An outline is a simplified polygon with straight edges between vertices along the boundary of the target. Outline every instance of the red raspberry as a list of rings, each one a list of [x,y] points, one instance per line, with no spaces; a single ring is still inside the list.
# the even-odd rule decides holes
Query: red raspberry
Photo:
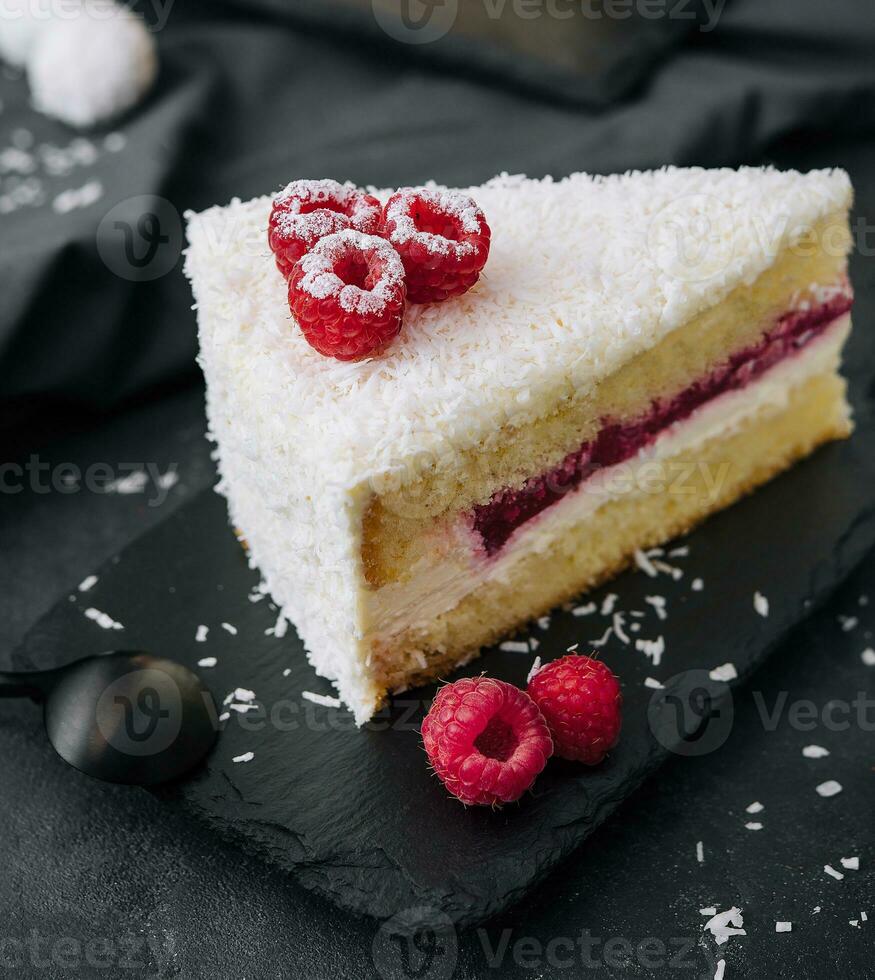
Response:
[[[341,360],[353,360],[378,353],[400,332],[405,302],[404,267],[395,250],[383,239],[348,229],[322,239],[294,267],[288,283],[289,306],[307,341],[320,353]]]
[[[379,201],[349,183],[341,184],[335,180],[294,180],[275,198],[269,220],[268,241],[280,271],[287,280],[295,263],[323,237],[351,228],[370,235],[379,232],[382,211]]]
[[[568,655],[554,661],[539,670],[529,682],[527,690],[541,711],[551,731],[557,755],[566,759],[580,761],[588,765],[597,765],[618,742],[621,725],[622,696],[618,679],[603,662],[581,655]]]
[[[524,692],[508,683],[484,677],[464,678],[440,689],[422,725],[422,735],[427,755],[436,773],[449,791],[465,804],[496,805],[517,800],[532,784],[552,753],[552,742],[544,720],[534,703]]]
[[[483,213],[473,199],[458,192],[417,188],[402,188],[389,199],[383,211],[383,234],[400,253],[407,275],[408,299],[416,303],[438,302],[464,293],[476,283],[488,257],[491,233]]]

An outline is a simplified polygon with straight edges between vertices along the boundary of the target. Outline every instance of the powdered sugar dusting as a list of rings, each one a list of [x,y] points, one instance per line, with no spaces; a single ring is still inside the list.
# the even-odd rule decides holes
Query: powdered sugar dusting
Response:
[[[318,301],[334,296],[344,311],[364,315],[379,315],[395,300],[404,283],[404,269],[400,257],[388,242],[375,236],[366,235],[353,229],[347,229],[322,239],[300,262],[304,274],[298,287]],[[371,289],[364,289],[356,285],[345,283],[335,271],[335,266],[356,251],[380,267],[380,277]]]
[[[316,206],[323,204],[327,205],[333,200],[347,206],[353,204],[359,194],[357,186],[348,181],[342,184],[336,180],[328,178],[319,179],[298,179],[291,182],[273,199],[277,204],[291,208],[295,213],[299,213],[301,204]]]
[[[419,229],[410,213],[412,196],[423,199],[435,207],[440,212],[454,217],[464,233],[475,235],[482,229],[483,213],[471,196],[461,192],[429,185],[424,188],[401,188],[393,198],[386,210],[385,221],[393,225],[391,239],[402,245],[412,241],[433,254],[453,255],[460,257],[475,254],[476,250],[472,243],[464,241],[455,241]]]

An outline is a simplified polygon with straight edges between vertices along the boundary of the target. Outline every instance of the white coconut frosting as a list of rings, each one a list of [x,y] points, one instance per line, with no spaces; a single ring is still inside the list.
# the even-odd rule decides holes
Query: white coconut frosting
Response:
[[[491,253],[480,281],[467,294],[440,304],[408,307],[400,338],[379,358],[349,364],[326,358],[310,348],[289,315],[285,286],[266,244],[270,196],[189,215],[186,266],[195,294],[211,431],[217,442],[222,489],[273,594],[299,629],[317,671],[333,679],[360,722],[371,714],[377,696],[369,673],[360,598],[365,589],[360,557],[361,511],[374,487],[388,476],[448,464],[459,450],[480,444],[508,422],[524,426],[560,398],[588,391],[610,373],[740,285],[753,282],[785,247],[799,240],[821,220],[850,206],[852,186],[843,171],[781,172],[771,169],[714,170],[672,169],[602,178],[578,173],[560,181],[503,176],[467,191],[483,210],[492,230]]]

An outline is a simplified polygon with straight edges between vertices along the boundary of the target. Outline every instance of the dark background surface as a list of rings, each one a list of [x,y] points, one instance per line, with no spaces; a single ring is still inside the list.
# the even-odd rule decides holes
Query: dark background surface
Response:
[[[196,341],[189,294],[173,252],[174,214],[267,191],[296,175],[328,175],[384,185],[434,178],[450,183],[475,183],[500,170],[561,174],[578,169],[606,172],[665,164],[846,166],[858,192],[854,278],[864,311],[875,298],[869,225],[875,191],[875,22],[868,4],[733,0],[712,33],[693,32],[615,105],[601,111],[533,92],[493,71],[456,73],[410,50],[322,34],[303,9],[286,14],[275,5],[179,5],[157,36],[163,66],[158,88],[141,110],[118,125],[127,145],[64,178],[45,176],[46,195],[99,178],[104,194],[94,206],[59,216],[46,206],[0,215],[0,424],[6,461],[38,456],[43,482],[0,496],[0,666],[29,625],[90,570],[213,478],[193,357]],[[874,794],[821,800],[813,785],[873,766],[872,731],[855,718],[846,731],[801,731],[784,716],[774,732],[764,727],[752,691],[772,708],[781,692],[822,706],[874,687],[860,656],[875,625],[875,556],[823,612],[796,632],[736,704],[737,720],[728,743],[711,756],[672,763],[533,895],[483,931],[445,938],[425,970],[404,970],[398,948],[384,942],[375,922],[350,918],[134,791],[97,786],[63,767],[41,738],[36,708],[5,703],[0,718],[0,913],[0,955],[10,976],[286,977],[713,976],[716,946],[702,937],[699,907],[741,905],[748,934],[720,948],[732,977],[872,976]],[[115,205],[147,193],[171,201],[164,221],[171,241],[156,261],[167,273],[143,284],[102,222]],[[181,480],[159,507],[153,494],[66,493],[58,467],[98,462],[124,477],[127,463],[179,469]],[[23,128],[39,143],[68,144],[74,135],[29,111],[22,79],[0,77],[0,150]],[[599,939],[588,962],[562,944],[585,929]],[[835,882],[821,868],[856,853],[862,868]],[[744,806],[763,801],[763,832],[746,831]],[[833,751],[824,761],[803,760],[800,747],[813,741]],[[795,922],[791,935],[773,933],[777,918]],[[858,627],[843,632],[838,615],[858,616]],[[488,953],[506,947],[504,958],[490,967]],[[705,865],[694,858],[698,839],[705,843]],[[849,926],[868,907],[870,922]]]

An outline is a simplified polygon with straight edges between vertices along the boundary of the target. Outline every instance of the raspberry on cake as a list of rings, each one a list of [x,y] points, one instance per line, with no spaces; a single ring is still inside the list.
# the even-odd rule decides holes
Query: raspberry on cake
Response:
[[[297,324],[310,345],[322,354],[341,360],[354,360],[380,352],[400,332],[405,303],[404,269],[397,252],[383,239],[348,229],[322,239],[296,263],[289,279],[288,290],[289,306]]]
[[[469,291],[439,304],[408,305],[402,332],[379,358],[349,363],[321,356],[290,323],[285,284],[259,247],[272,205],[269,196],[190,216],[186,265],[196,298],[210,429],[217,444],[222,490],[276,601],[297,626],[316,670],[333,681],[361,724],[389,694],[440,677],[516,627],[621,570],[635,554],[689,529],[825,443],[849,435],[852,426],[838,362],[850,325],[851,290],[846,277],[851,185],[842,171],[669,169],[602,178],[579,174],[560,181],[503,177],[464,191],[490,219],[491,246],[483,274]]]
[[[476,283],[489,254],[491,230],[482,211],[471,197],[456,191],[403,188],[390,197],[383,211],[382,233],[400,254],[407,274],[408,298],[415,303],[439,302],[464,293]]]
[[[296,262],[313,247],[321,238],[350,228],[366,234],[375,234],[379,229],[382,218],[382,208],[379,201],[349,183],[341,184],[334,180],[293,180],[274,198],[268,222],[268,243],[274,254],[277,267],[284,277],[288,278]]]

